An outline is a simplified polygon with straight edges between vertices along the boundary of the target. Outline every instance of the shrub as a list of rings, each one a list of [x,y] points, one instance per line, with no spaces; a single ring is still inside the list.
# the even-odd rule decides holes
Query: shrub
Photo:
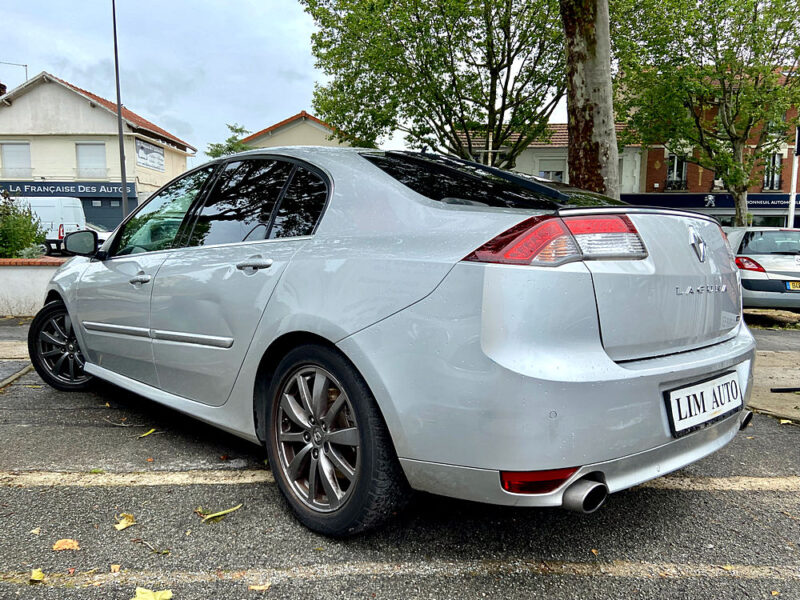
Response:
[[[19,257],[21,252],[30,247],[45,242],[45,232],[41,227],[39,219],[28,206],[20,206],[8,197],[4,197],[0,203],[0,258],[12,258]]]

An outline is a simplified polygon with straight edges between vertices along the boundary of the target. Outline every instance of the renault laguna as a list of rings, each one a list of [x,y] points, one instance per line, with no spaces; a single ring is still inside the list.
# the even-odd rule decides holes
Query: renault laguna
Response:
[[[723,232],[713,218],[689,212],[635,207],[560,184],[436,154],[355,149],[298,147],[253,151],[210,162],[175,179],[135,210],[100,247],[92,230],[67,235],[65,248],[75,256],[52,277],[44,305],[30,327],[29,350],[37,372],[50,386],[66,391],[83,389],[102,379],[264,446],[279,489],[302,524],[326,535],[343,536],[376,527],[398,511],[413,490],[493,504],[595,511],[609,494],[679,469],[724,447],[748,421],[755,342],[742,320],[739,272]]]

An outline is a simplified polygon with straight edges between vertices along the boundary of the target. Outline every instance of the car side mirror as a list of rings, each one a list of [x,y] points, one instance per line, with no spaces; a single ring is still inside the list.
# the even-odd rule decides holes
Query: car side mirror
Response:
[[[98,237],[96,232],[92,230],[82,230],[67,234],[64,238],[63,247],[69,254],[83,256],[92,256],[96,255],[98,248]]]

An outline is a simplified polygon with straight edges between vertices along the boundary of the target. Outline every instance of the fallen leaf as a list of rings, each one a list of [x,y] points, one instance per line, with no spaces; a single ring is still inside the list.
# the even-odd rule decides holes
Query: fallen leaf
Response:
[[[145,433],[137,437],[142,438],[143,438],[155,432],[156,430],[157,429],[153,428],[151,429]]]
[[[44,386],[38,385],[25,385],[22,387],[33,389],[39,389],[43,387]]]
[[[779,422],[781,424],[791,424],[793,421],[789,419],[780,419]]]
[[[591,551],[595,556],[599,555],[599,551],[596,549],[591,549]]]
[[[30,583],[36,583],[44,581],[45,576],[41,569],[36,568],[32,570],[30,577]]]
[[[35,528],[28,533],[35,535],[39,535],[41,532],[41,531],[40,527],[37,527]]]
[[[185,533],[186,537],[187,536],[191,535],[191,530],[187,530]]]
[[[74,568],[69,568],[68,570],[68,574],[71,575],[73,575],[76,569]]]
[[[102,469],[100,468],[95,468],[90,470],[90,474],[103,474],[106,472]]]
[[[136,587],[136,596],[132,600],[170,600],[174,597],[171,590],[153,591],[143,588]]]
[[[733,571],[733,566],[729,565],[725,565],[721,567],[721,568],[727,571]]]
[[[79,544],[77,540],[71,539],[60,539],[52,547],[53,551],[74,550],[80,550]]]
[[[221,511],[214,513],[207,513],[203,511],[202,507],[197,507],[194,512],[202,517],[202,522],[217,521],[229,514],[241,508],[244,505],[240,503],[240,504],[234,507]]]
[[[147,458],[146,461],[148,462],[152,462],[155,460],[152,458]]]
[[[110,572],[113,573],[119,573],[121,565],[117,564],[111,564],[110,567]]]
[[[255,591],[265,591],[269,589],[271,584],[267,583],[268,584],[258,585],[250,585],[248,586],[248,590]]]
[[[116,530],[121,531],[131,526],[136,524],[135,518],[133,514],[127,513],[122,513],[114,518],[118,521],[114,526]]]
[[[771,593],[772,596],[776,596],[780,595],[780,592],[776,590],[773,590]]]
[[[106,407],[111,408],[111,406],[109,402],[106,402],[105,405]]]
[[[229,459],[228,455],[222,455],[219,457],[221,461],[227,461]]]

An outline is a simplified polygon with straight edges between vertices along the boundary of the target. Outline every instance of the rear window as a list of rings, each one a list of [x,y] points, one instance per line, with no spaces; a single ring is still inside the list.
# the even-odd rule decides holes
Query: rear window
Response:
[[[555,210],[563,206],[606,206],[626,203],[598,194],[582,191],[557,182],[542,182],[521,173],[497,170],[493,173],[488,171],[481,165],[433,154],[387,152],[383,154],[362,154],[364,158],[416,192],[433,200],[449,204],[453,204],[535,210]]]
[[[739,249],[739,254],[778,254],[795,255],[800,254],[800,231],[786,230],[775,230],[771,231],[749,231],[745,233]]]
[[[363,157],[406,186],[429,199],[449,204],[544,210],[554,210],[560,207],[558,203],[544,195],[489,173],[434,155],[423,157],[418,155],[388,154],[365,154]]]

